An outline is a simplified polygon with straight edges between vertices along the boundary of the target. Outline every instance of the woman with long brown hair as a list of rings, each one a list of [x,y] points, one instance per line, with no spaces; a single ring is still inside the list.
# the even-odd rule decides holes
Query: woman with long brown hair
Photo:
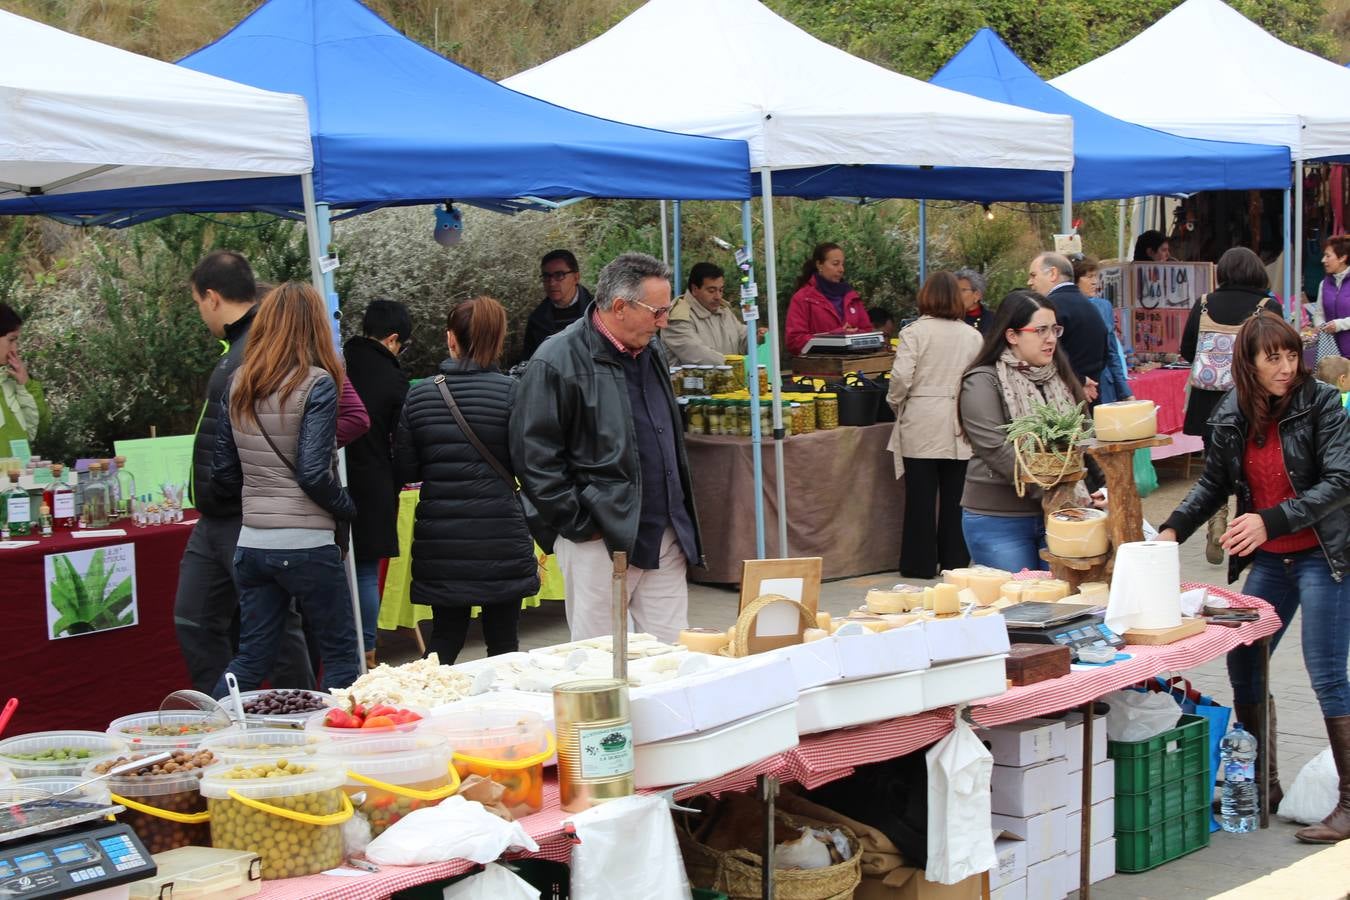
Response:
[[[432,606],[434,628],[426,647],[444,664],[452,664],[464,646],[473,606],[479,606],[488,656],[518,650],[517,626],[522,599],[538,592],[540,584],[533,543],[518,498],[508,443],[508,428],[516,381],[498,370],[508,320],[499,301],[483,295],[455,306],[448,315],[446,338],[449,357],[441,363],[439,375],[412,388],[404,405],[395,445],[395,473],[405,483],[422,482],[412,539],[412,602]]]
[[[271,673],[293,597],[297,600],[319,644],[324,689],[349,686],[359,675],[355,626],[342,553],[347,540],[334,536],[355,516],[355,506],[336,474],[336,435],[338,398],[343,377],[323,302],[311,286],[290,281],[271,290],[260,303],[241,364],[232,378],[218,430],[212,475],[219,489],[242,495],[242,524],[234,557],[234,576],[240,600],[240,650],[225,672],[234,672],[242,690],[254,690]],[[223,674],[213,693],[218,697],[228,693]]]
[[[1350,423],[1336,389],[1313,379],[1305,365],[1300,335],[1279,316],[1263,315],[1247,319],[1237,334],[1232,357],[1233,389],[1225,394],[1208,420],[1212,430],[1203,474],[1160,531],[1159,539],[1183,541],[1235,494],[1238,512],[1220,539],[1229,556],[1229,582],[1235,581],[1244,567],[1253,567],[1243,590],[1272,604],[1283,623],[1270,644],[1275,649],[1298,608],[1302,608],[1303,659],[1323,714],[1339,776],[1339,804],[1323,823],[1298,831],[1299,841],[1330,844],[1350,837],[1350,683],[1347,679],[1347,659],[1350,654],[1350,584],[1346,580],[1350,535]],[[1253,731],[1268,696],[1254,646],[1231,651],[1228,666],[1237,719]],[[1282,795],[1276,772],[1274,727],[1267,742],[1272,777],[1268,808],[1274,812]]]

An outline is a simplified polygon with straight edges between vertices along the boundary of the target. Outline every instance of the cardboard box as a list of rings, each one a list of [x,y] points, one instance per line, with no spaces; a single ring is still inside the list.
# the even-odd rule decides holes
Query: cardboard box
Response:
[[[767,655],[784,658],[790,662],[797,690],[801,691],[839,681],[868,678],[924,669],[929,665],[927,645],[922,629],[912,626],[873,634],[832,636],[816,641],[771,650]]]
[[[1059,717],[1027,721],[1059,721],[1065,725],[1065,755],[1071,773],[1080,772],[1082,767],[1083,747],[1083,737],[1082,714],[1073,710]],[[1104,717],[1096,716],[1093,725],[1093,764],[1099,763],[1108,759],[1107,750],[1107,736]]]
[[[1114,761],[1109,759],[1094,765],[1092,779],[1092,800],[1094,805],[1113,799],[1115,783],[1114,772]],[[1062,804],[1067,807],[1067,812],[1071,813],[1082,809],[1081,769],[1075,778],[1066,777],[1060,786],[1062,794]]]
[[[708,670],[672,681],[630,689],[630,711],[635,746],[703,732],[796,702],[797,692],[790,663],[784,658],[760,655],[732,661],[716,657]],[[734,691],[727,686],[734,683]]]
[[[1064,805],[1065,782],[1069,782],[1065,760],[1060,759],[1027,767],[993,766],[991,782],[991,811],[1001,815],[1024,817],[1033,816]]]
[[[1026,879],[1022,878],[996,889],[991,890],[990,895],[990,900],[1026,900]]]
[[[976,618],[925,619],[922,624],[927,642],[929,659],[934,664],[994,655],[1007,654],[1010,647],[1005,619],[1000,613]]]
[[[1065,857],[1060,855],[1028,867],[1026,879],[1027,890],[1026,894],[1027,900],[1062,900],[1065,896],[1063,872]]]
[[[928,881],[925,877],[924,870],[904,867],[888,873],[885,878],[864,877],[854,891],[853,900],[978,900],[981,896],[982,877],[977,874],[954,885],[945,885]]]
[[[994,844],[996,863],[989,873],[990,888],[994,889],[1025,877],[1027,865],[1026,852],[1027,848],[1025,840],[1005,834],[996,837]]]
[[[1092,805],[1092,817],[1090,843],[1094,845],[1113,838],[1115,834],[1115,822],[1114,815],[1115,807],[1114,798]],[[1077,853],[1081,845],[1081,809],[1066,814],[1066,827],[1065,853]]]
[[[1116,845],[1114,837],[1095,844],[1091,848],[1089,882],[1095,884],[1114,875],[1116,863]],[[1064,856],[1061,868],[1062,889],[1064,895],[1078,890],[1080,883],[1080,868],[1081,858],[1078,852]]]
[[[1065,756],[1065,728],[1063,723],[1034,719],[979,731],[977,735],[989,748],[996,765],[1013,766],[1027,766],[1048,761]]]
[[[1026,864],[1034,864],[1066,851],[1067,819],[1065,811],[1063,807],[1028,817],[1018,817],[995,814],[991,819],[993,827],[1026,842]]]

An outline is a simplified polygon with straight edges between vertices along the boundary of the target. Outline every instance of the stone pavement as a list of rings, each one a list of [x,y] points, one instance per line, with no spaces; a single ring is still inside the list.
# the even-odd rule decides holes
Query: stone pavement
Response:
[[[1248,882],[1315,852],[1319,848],[1298,843],[1292,835],[1298,826],[1272,818],[1270,829],[1242,835],[1215,832],[1209,847],[1144,874],[1119,874],[1093,887],[1092,896],[1101,900],[1134,900],[1140,898],[1179,900],[1208,897]],[[1272,689],[1279,702],[1280,767],[1286,789],[1305,762],[1328,744],[1321,718],[1302,660],[1297,618],[1271,663]],[[734,622],[738,595],[730,589],[690,585],[690,624],[723,628]],[[562,602],[546,602],[539,608],[522,613],[521,644],[523,650],[568,640]],[[821,608],[839,616],[860,604],[868,588],[891,586],[898,578],[893,572],[826,583],[822,588]],[[1160,489],[1143,502],[1145,517],[1157,525],[1169,514],[1199,472],[1196,465],[1187,479],[1180,464],[1159,467]],[[1227,569],[1205,562],[1203,531],[1181,547],[1182,579],[1223,585]],[[1186,673],[1196,687],[1225,703],[1231,700],[1223,658]],[[392,663],[413,657],[409,641],[381,651]],[[461,661],[483,656],[482,637],[474,628]]]

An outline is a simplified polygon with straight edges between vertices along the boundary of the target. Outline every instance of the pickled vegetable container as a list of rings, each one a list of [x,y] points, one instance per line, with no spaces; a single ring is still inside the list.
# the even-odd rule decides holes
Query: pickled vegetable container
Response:
[[[350,795],[364,795],[356,810],[369,821],[373,838],[413,810],[436,805],[457,791],[460,783],[459,775],[451,764],[452,752],[448,739],[436,733],[363,739],[330,743],[322,752],[323,758],[336,760],[345,767],[347,775],[345,790]]]
[[[0,741],[0,764],[7,766],[16,778],[42,777],[64,775],[79,775],[87,765],[124,752],[129,748],[125,741],[103,733],[88,731],[48,731],[16,736]]]
[[[127,809],[117,817],[133,829],[152,854],[188,845],[210,846],[210,830],[206,802],[199,790],[200,776],[215,759],[210,752],[197,749],[179,749],[172,759],[143,770],[107,778],[104,782],[113,802]],[[91,766],[81,776],[86,779],[94,778],[119,759],[113,758]],[[156,751],[140,751],[136,756],[144,756]]]
[[[121,717],[110,723],[107,734],[123,741],[134,750],[155,751],[196,748],[207,735],[235,731],[237,727],[222,710],[210,711],[167,710],[141,713]]]
[[[546,727],[542,716],[534,712],[480,708],[459,711],[436,717],[431,726],[435,733],[445,735],[454,749],[454,765],[461,779],[475,774],[495,781],[506,789],[501,801],[516,819],[539,811],[543,805],[543,765],[556,750],[554,736]]]
[[[202,776],[200,789],[207,802],[213,847],[257,852],[262,860],[262,873],[265,880],[310,875],[338,866],[344,858],[341,825],[354,814],[351,803],[342,786],[347,777],[340,764],[330,760],[273,758],[250,765],[222,764],[209,768]]]
[[[210,735],[201,743],[200,748],[210,750],[221,763],[248,763],[254,761],[265,761],[282,757],[297,759],[313,756],[332,740],[323,734],[286,728],[250,728],[240,731],[233,731]]]
[[[239,695],[244,707],[246,725],[250,728],[282,728],[303,729],[314,713],[337,705],[337,699],[327,692],[298,689],[271,689],[244,692]]]

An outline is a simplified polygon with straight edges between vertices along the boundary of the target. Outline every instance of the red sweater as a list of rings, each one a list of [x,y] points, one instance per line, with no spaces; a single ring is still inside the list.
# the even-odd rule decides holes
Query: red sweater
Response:
[[[1245,448],[1244,467],[1252,494],[1253,505],[1257,511],[1268,509],[1296,496],[1285,466],[1277,423],[1272,422],[1266,432],[1263,445],[1259,446],[1250,438]],[[1266,541],[1259,549],[1272,553],[1294,553],[1318,546],[1318,539],[1312,528],[1304,529]]]
[[[801,354],[803,346],[816,334],[840,331],[848,325],[862,331],[872,331],[872,325],[865,307],[856,291],[850,290],[844,298],[844,316],[842,320],[834,305],[818,290],[813,279],[794,293],[790,301],[785,323],[785,339],[788,352],[793,355]]]

